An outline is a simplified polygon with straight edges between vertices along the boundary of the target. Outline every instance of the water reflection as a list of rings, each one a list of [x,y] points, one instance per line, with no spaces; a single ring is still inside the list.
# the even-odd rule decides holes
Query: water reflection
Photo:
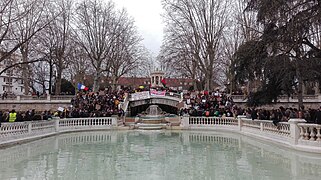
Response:
[[[321,155],[303,153],[264,143],[248,137],[225,133],[201,132],[186,132],[160,131],[128,131],[88,132],[65,134],[0,150],[0,179],[185,179],[310,179],[319,179],[321,175]]]

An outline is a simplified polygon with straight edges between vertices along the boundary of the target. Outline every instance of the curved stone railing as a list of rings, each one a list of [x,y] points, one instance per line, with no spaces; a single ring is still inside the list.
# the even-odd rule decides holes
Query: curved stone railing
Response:
[[[300,130],[300,135],[299,140],[302,142],[306,142],[304,143],[311,142],[317,142],[321,143],[321,125],[316,124],[312,124],[302,123],[300,124],[298,124],[298,126]]]
[[[196,117],[182,116],[180,125],[182,129],[209,130],[215,130],[232,131],[249,136],[258,138],[279,144],[302,151],[315,152],[321,153],[321,125],[305,123],[305,120],[299,119],[292,119],[287,122],[281,122],[276,126],[270,120],[253,120],[240,116],[238,118],[222,117]],[[44,121],[18,122],[14,123],[3,123],[0,129],[0,146],[8,144],[15,143],[25,140],[30,140],[65,132],[89,130],[97,130],[112,129],[118,126],[117,117],[98,117],[96,118],[59,119],[54,120]]]
[[[99,117],[97,118],[87,118],[59,119],[44,121],[17,122],[13,123],[3,123],[0,129],[0,146],[14,143],[18,143],[20,141],[35,139],[56,134],[58,133],[75,131],[90,130],[94,130],[111,129],[117,126],[117,117]]]
[[[181,125],[183,129],[200,130],[204,129],[211,130],[217,130],[219,129],[227,131],[231,131],[265,140],[290,147],[298,150],[312,152],[316,152],[321,153],[321,125],[312,124],[308,124],[302,119],[292,119],[287,122],[280,122],[277,126],[273,124],[273,121],[267,120],[255,120],[247,119],[243,116],[239,116],[237,119],[233,118],[203,117],[195,117],[183,116]]]
[[[189,120],[189,124],[192,125],[216,125],[233,126],[237,126],[238,124],[238,120],[234,118],[230,118],[212,117],[190,117]]]

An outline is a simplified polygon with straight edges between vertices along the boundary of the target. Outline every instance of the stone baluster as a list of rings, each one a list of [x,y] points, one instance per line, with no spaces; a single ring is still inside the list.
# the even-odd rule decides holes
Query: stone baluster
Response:
[[[315,140],[320,141],[321,141],[321,135],[320,131],[321,127],[316,127],[317,131],[316,137],[318,138]]]
[[[314,132],[314,127],[310,127],[309,130],[310,128],[310,139],[308,140],[313,141],[315,141],[317,139],[315,138],[316,134]]]
[[[304,135],[304,139],[307,140],[309,140],[309,131],[308,133],[309,128],[308,127],[304,127],[304,131],[305,131]]]
[[[300,139],[304,139],[304,129],[301,125],[300,130]]]

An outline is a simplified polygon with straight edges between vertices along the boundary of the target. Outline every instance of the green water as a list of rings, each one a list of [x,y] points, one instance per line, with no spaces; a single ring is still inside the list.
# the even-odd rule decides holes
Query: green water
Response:
[[[173,180],[179,179],[186,180],[190,179],[203,180],[209,180],[213,179],[222,180],[237,179],[241,180],[250,179],[256,180],[263,179],[292,179],[321,179],[321,154],[310,154],[302,153],[260,142],[254,139],[233,134],[224,133],[202,132],[145,131],[113,131],[85,132],[60,135],[0,150],[0,179],[28,179],[32,180],[55,179],[99,180],[114,179],[129,180],[133,179],[142,180],[153,180],[164,179]]]

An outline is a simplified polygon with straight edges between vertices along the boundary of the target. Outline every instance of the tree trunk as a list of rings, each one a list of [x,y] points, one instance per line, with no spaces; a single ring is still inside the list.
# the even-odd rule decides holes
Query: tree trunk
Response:
[[[56,86],[55,90],[55,94],[58,95],[61,93],[61,87],[62,77],[62,73],[60,68],[58,68],[57,71]]]
[[[298,108],[300,109],[303,105],[303,79],[302,79],[300,70],[298,66],[297,65],[296,71],[296,75],[298,79]]]
[[[210,90],[210,85],[211,77],[210,79],[209,74],[207,71],[205,74],[205,85],[204,90]]]
[[[30,78],[29,69],[29,65],[27,64],[23,64],[22,67],[22,75],[24,90],[24,94],[27,95],[29,94],[30,87],[30,83],[29,76]],[[22,60],[23,62],[27,62],[28,60],[28,56],[27,51],[26,49],[22,47],[21,51],[22,55]]]
[[[94,77],[93,92],[97,92],[98,91],[100,87],[99,83],[100,77],[100,72],[98,71],[101,71],[97,69],[97,70]]]
[[[112,76],[112,90],[115,91],[117,86],[117,79],[119,79],[115,76]]]

